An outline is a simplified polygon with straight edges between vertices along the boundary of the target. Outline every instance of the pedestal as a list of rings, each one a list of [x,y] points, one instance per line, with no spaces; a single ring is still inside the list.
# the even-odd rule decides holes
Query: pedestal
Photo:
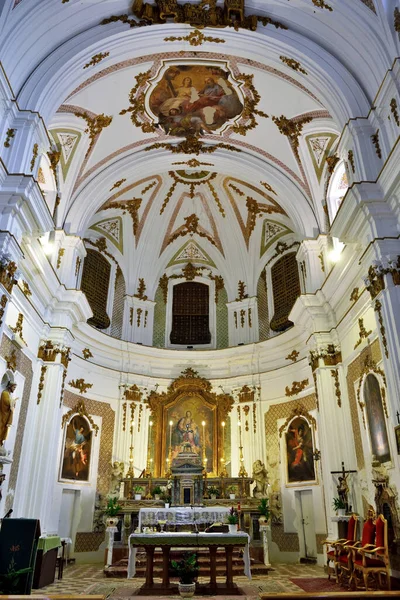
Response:
[[[271,566],[269,559],[269,548],[268,539],[270,532],[271,528],[270,525],[260,525],[260,531],[262,535],[263,546],[263,550],[264,562],[265,566],[270,568]]]
[[[108,567],[112,565],[113,559],[113,550],[114,538],[115,534],[118,530],[118,528],[116,527],[109,527],[105,529],[108,534],[107,559],[106,564],[107,568]]]

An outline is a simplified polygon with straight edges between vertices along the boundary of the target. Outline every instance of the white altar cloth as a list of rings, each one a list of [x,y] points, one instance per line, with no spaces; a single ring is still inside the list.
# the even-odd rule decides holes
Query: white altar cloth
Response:
[[[160,532],[145,534],[132,533],[129,537],[129,557],[127,578],[134,578],[136,571],[136,561],[137,547],[146,545],[158,547],[167,546],[178,548],[183,547],[188,547],[192,548],[214,546],[220,547],[233,546],[239,546],[243,547],[244,574],[251,580],[250,554],[249,549],[250,536],[244,532],[240,531],[233,534],[225,533],[208,533],[204,532],[196,533]]]
[[[191,507],[149,508],[139,508],[138,525],[141,532],[143,526],[156,526],[158,521],[162,520],[172,525],[179,524],[212,524],[216,522],[226,522],[226,516],[229,512],[230,508],[225,506],[205,507]]]

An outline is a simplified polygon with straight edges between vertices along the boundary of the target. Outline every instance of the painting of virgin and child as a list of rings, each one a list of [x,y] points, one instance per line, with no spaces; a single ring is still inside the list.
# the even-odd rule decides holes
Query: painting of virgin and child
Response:
[[[229,79],[229,73],[217,65],[191,65],[173,66],[168,68],[150,96],[149,104],[151,110],[158,118],[159,124],[167,133],[177,136],[184,136],[209,133],[213,133],[222,128],[230,120],[241,114],[243,110],[243,105],[235,89]]]

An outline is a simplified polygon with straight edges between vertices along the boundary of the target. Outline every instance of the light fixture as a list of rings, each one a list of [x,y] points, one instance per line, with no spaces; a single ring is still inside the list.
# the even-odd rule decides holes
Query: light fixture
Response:
[[[46,255],[46,256],[50,256],[53,254],[55,247],[55,230],[52,230],[47,234],[43,236],[40,240],[43,250]]]
[[[330,252],[328,256],[329,260],[333,263],[337,263],[339,261],[341,254],[341,249],[335,249]]]

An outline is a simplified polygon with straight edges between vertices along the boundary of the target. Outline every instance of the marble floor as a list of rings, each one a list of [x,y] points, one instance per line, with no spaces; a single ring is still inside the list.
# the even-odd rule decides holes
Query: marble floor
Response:
[[[131,580],[106,578],[103,574],[101,566],[97,565],[69,565],[64,571],[63,579],[39,590],[33,590],[32,595],[67,594],[79,595],[86,594],[103,595],[113,600],[125,600],[134,594],[143,583],[143,579],[135,579]],[[304,578],[327,578],[323,568],[315,565],[275,564],[267,575],[254,576],[250,582],[245,576],[235,577],[235,582],[240,588],[242,593],[241,598],[248,600],[258,600],[260,593],[285,593],[299,594],[305,592],[302,588],[291,581],[291,579]],[[199,578],[200,582],[206,582],[208,578]],[[179,598],[179,596],[168,596],[169,599]],[[207,600],[211,600],[213,597],[207,596]],[[196,595],[196,600],[203,598]],[[224,596],[225,600],[229,599],[229,596]],[[140,596],[141,600],[148,597]],[[230,596],[237,599],[237,596]]]

